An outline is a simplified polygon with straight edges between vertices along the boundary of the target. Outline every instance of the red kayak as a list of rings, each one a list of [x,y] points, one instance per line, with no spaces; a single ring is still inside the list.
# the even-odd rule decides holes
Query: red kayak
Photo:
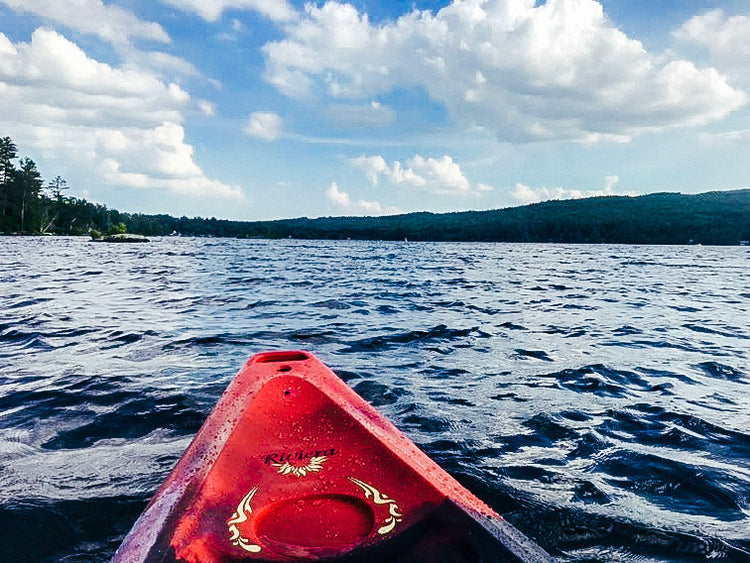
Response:
[[[113,562],[164,562],[213,563],[243,561],[498,561],[549,562],[550,556],[452,478],[320,361],[307,352],[268,352],[252,357],[229,386],[179,462],[152,499],[114,556]]]

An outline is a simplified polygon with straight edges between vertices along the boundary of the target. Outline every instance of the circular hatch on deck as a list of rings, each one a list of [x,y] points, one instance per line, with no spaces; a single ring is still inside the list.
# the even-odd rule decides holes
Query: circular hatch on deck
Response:
[[[345,495],[313,495],[281,502],[268,506],[258,515],[255,525],[257,535],[274,551],[280,554],[295,557],[327,557],[345,553],[355,548],[367,538],[374,526],[374,515],[368,504],[356,497]]]

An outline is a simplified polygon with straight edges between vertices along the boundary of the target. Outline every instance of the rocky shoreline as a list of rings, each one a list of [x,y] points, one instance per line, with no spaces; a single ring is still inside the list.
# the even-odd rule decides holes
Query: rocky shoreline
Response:
[[[132,234],[114,234],[92,239],[95,242],[125,243],[138,243],[151,242],[148,238],[140,235]]]

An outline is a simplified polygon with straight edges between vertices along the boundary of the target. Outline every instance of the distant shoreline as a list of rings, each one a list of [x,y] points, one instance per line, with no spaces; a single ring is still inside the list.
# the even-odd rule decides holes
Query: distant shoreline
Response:
[[[444,213],[421,212],[377,217],[346,217],[300,218],[265,221],[242,221],[124,213],[76,198],[42,199],[46,217],[44,229],[39,227],[33,232],[4,231],[0,236],[89,236],[98,232],[109,233],[116,227],[129,234],[147,237],[182,236],[252,239],[345,240],[397,241],[472,242],[663,245],[750,246],[750,189],[689,195],[671,193],[651,194],[637,197],[611,196],[569,200],[554,200],[523,206],[493,210]]]
[[[541,242],[533,241],[493,241],[431,240],[403,241],[388,239],[351,239],[329,238],[295,238],[291,237],[279,238],[245,237],[205,235],[179,235],[161,235],[150,238],[148,242],[157,242],[162,239],[194,238],[201,239],[226,239],[260,241],[285,241],[336,242],[383,242],[409,244],[422,243],[439,244],[443,243],[470,244],[559,245],[633,246],[676,246],[713,248],[750,247],[750,241],[741,241],[736,244],[671,243],[633,243],[611,242],[565,242],[545,241]],[[91,239],[89,235],[75,234],[14,234],[0,233],[0,238],[34,238],[45,239],[72,238],[83,239],[89,242],[102,242]]]
[[[517,207],[486,211],[472,211],[437,214],[426,212],[374,217],[347,217],[301,218],[266,221],[238,221],[123,213],[98,205],[96,211],[105,221],[100,222],[101,229],[113,224],[126,225],[128,233],[152,237],[172,235],[225,238],[323,240],[357,240],[459,242],[494,242],[595,244],[741,246],[750,245],[750,189],[689,195],[670,193],[652,194],[636,197],[612,196],[570,200],[555,200]],[[73,233],[59,228],[49,234],[72,235],[88,235],[80,221]],[[77,208],[93,205],[81,200],[73,200]]]

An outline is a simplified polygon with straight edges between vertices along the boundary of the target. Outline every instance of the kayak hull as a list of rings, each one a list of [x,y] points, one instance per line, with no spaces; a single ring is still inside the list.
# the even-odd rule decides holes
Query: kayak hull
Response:
[[[257,354],[244,365],[166,481],[155,495],[115,555],[114,562],[169,561],[220,563],[231,561],[550,561],[549,556],[463,487],[310,353],[293,351]]]

